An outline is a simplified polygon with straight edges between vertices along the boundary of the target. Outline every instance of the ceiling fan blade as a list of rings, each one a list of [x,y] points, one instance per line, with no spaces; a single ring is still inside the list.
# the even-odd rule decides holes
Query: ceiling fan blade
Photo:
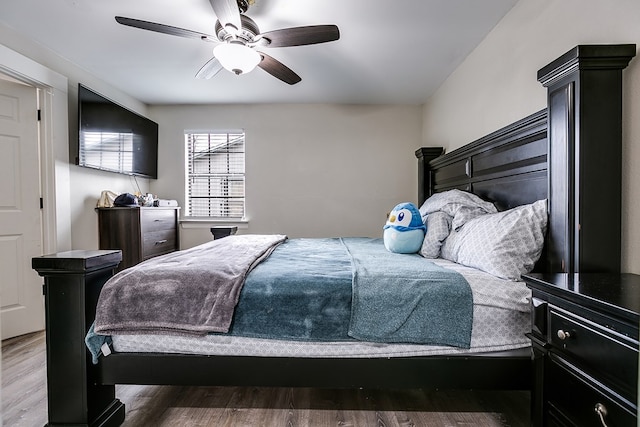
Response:
[[[171,26],[152,22],[118,16],[114,18],[120,24],[136,28],[177,36],[202,40],[209,41],[217,41],[216,37],[206,34],[194,31]]]
[[[210,0],[213,9],[219,21],[223,28],[229,24],[233,25],[237,30],[241,29],[241,21],[239,8],[236,0]]]
[[[272,47],[282,47],[306,45],[328,42],[338,40],[340,36],[339,30],[336,25],[318,25],[314,26],[310,26],[294,27],[270,31],[260,34],[260,37],[271,41],[265,46]]]
[[[286,66],[279,61],[268,55],[261,52],[257,52],[261,55],[262,59],[258,66],[270,74],[288,84],[293,85],[301,81],[301,77],[296,74],[296,73]]]
[[[199,79],[209,79],[213,77],[221,71],[223,67],[215,57],[206,62],[201,69],[197,72],[195,77]]]

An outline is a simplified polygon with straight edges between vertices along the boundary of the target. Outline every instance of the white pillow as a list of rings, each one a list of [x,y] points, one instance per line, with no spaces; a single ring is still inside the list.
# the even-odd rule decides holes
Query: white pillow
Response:
[[[453,218],[451,227],[456,230],[462,226],[467,221],[480,215],[488,213],[496,213],[497,210],[493,204],[483,200],[478,196],[472,193],[456,189],[452,189],[439,193],[435,193],[428,198],[419,209],[424,223],[426,220],[426,216],[434,212],[441,211],[446,213]]]
[[[540,200],[532,204],[520,206],[506,211],[479,216],[466,222],[458,231],[452,230],[442,246],[441,251],[441,257],[467,266],[474,267],[504,279],[520,280],[520,276],[532,270],[542,251],[547,224],[547,205],[546,200]]]
[[[429,214],[426,216],[425,223],[427,229],[420,252],[421,255],[426,258],[439,258],[442,244],[449,234],[451,226],[451,216],[446,213],[441,211],[437,211]]]

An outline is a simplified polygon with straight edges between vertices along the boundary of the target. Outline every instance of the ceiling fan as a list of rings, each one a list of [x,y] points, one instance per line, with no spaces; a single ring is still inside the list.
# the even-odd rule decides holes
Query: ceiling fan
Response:
[[[248,73],[257,66],[286,83],[293,85],[302,80],[294,71],[274,58],[256,49],[268,47],[282,47],[308,45],[328,42],[338,40],[340,36],[338,27],[334,25],[321,25],[294,27],[270,31],[261,33],[256,23],[244,14],[248,9],[250,3],[246,0],[209,0],[218,19],[215,24],[215,36],[177,27],[120,16],[114,18],[119,24],[156,32],[215,43],[213,51],[214,56],[196,73],[196,78],[210,79],[224,68],[238,75]]]

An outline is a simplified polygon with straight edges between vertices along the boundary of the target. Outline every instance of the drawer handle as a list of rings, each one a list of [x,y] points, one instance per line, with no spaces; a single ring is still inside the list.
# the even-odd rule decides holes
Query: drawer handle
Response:
[[[565,340],[569,339],[573,337],[572,332],[560,329],[557,331],[557,335],[560,340]]]
[[[155,245],[159,245],[163,244],[167,242],[167,239],[165,239],[161,240],[157,241],[156,240]]]
[[[607,415],[607,411],[606,407],[602,404],[601,403],[597,403],[594,409],[596,413],[597,413],[599,417],[603,427],[607,427],[606,423],[604,419]]]

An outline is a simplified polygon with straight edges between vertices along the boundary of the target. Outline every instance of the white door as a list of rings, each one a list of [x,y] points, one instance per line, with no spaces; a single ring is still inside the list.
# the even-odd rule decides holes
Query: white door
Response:
[[[40,203],[40,179],[39,146],[37,111],[37,88],[4,79],[0,77],[0,312],[1,338],[4,339],[44,329],[44,312],[42,290],[43,281],[31,267],[31,257],[42,255],[42,242],[43,236]]]

